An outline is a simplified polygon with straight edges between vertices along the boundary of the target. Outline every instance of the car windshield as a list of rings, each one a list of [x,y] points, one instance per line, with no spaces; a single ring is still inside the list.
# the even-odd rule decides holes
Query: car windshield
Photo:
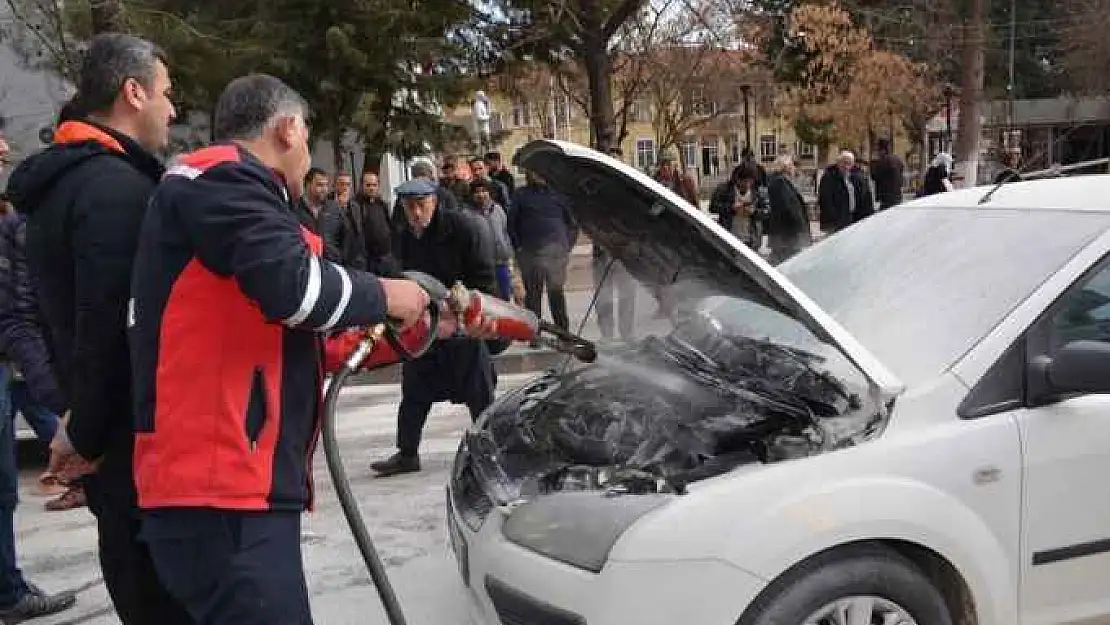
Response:
[[[928,380],[946,370],[994,328],[1006,315],[1079,251],[1110,226],[1110,215],[1092,212],[906,207],[884,211],[817,245],[780,266],[781,271],[908,385]]]

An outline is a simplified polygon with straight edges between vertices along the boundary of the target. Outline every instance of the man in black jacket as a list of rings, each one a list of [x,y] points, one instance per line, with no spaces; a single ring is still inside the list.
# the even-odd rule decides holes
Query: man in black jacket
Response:
[[[818,186],[818,205],[821,229],[831,235],[874,214],[874,203],[869,183],[855,163],[855,155],[849,151],[844,151],[839,156],[836,163],[829,166],[825,171]]]
[[[152,154],[166,145],[174,109],[170,99],[171,83],[162,52],[150,42],[126,35],[104,34],[92,40],[80,75],[77,109],[86,113],[85,119],[62,123],[55,134],[55,144],[21,164],[8,183],[16,209],[27,215],[27,249],[29,266],[36,279],[40,304],[50,329],[52,358],[59,381],[68,399],[69,413],[52,444],[51,468],[68,475],[96,472],[85,480],[89,509],[97,516],[101,565],[105,582],[121,621],[126,625],[192,623],[190,616],[161,586],[151,564],[148,551],[138,540],[139,521],[131,465],[133,444],[130,357],[125,333],[131,272],[140,227],[149,197],[164,168]]]
[[[295,214],[300,224],[318,236],[322,234],[322,218],[328,194],[328,177],[322,169],[312,166],[305,175],[303,182],[303,195],[294,202],[293,206]],[[325,255],[335,263],[335,251],[325,247]]]
[[[900,204],[902,200],[902,189],[904,181],[904,161],[891,151],[889,139],[880,139],[877,143],[878,157],[873,164],[871,170],[871,176],[875,184],[875,195],[881,211]]]
[[[388,459],[370,465],[382,477],[420,471],[418,451],[423,427],[434,403],[444,401],[466,404],[474,420],[493,401],[496,381],[490,350],[499,351],[507,347],[509,343],[462,338],[442,341],[430,352],[418,360],[404,363],[402,369],[402,397],[398,415],[397,453]],[[407,226],[396,235],[394,252],[404,270],[415,270],[431,275],[450,287],[458,281],[469,287],[495,296],[497,289],[493,252],[476,219],[464,212],[439,209],[435,182],[417,177],[397,188]]]
[[[516,189],[515,179],[511,171],[505,166],[500,152],[493,151],[486,154],[485,160],[490,176],[494,179],[502,183],[509,192],[510,200]]]
[[[380,178],[375,172],[364,172],[360,192],[356,197],[351,207],[357,234],[361,241],[367,270],[381,276],[389,276],[398,272],[392,253],[392,232],[390,226],[390,218],[388,206],[380,196]]]

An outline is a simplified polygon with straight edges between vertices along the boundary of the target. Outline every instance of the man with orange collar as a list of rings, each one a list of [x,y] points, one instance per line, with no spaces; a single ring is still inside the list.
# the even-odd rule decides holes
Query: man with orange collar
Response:
[[[70,409],[52,444],[51,471],[64,477],[90,473],[83,481],[90,511],[97,517],[100,557],[104,581],[123,625],[155,623],[170,625],[193,623],[187,612],[159,583],[147,550],[138,539],[139,518],[131,466],[133,443],[130,357],[125,326],[132,265],[148,199],[164,168],[154,154],[168,145],[168,126],[176,114],[170,99],[171,82],[164,54],[150,42],[126,35],[104,34],[93,38],[83,63],[75,105],[82,118],[60,124],[52,146],[23,162],[9,180],[9,193],[17,210],[27,215],[27,257],[50,334],[50,347],[56,374]]]

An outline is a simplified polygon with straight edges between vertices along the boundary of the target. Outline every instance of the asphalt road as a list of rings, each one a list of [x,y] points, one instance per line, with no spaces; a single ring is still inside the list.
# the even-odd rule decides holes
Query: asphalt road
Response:
[[[368,464],[393,452],[396,406],[400,396],[399,385],[374,385],[346,389],[341,400],[339,435],[347,466],[379,551],[386,563],[411,625],[460,625],[467,622],[464,591],[445,540],[444,511],[446,476],[461,433],[470,422],[465,406],[437,405],[425,429],[421,473],[375,480]],[[17,513],[17,547],[19,563],[28,579],[48,590],[78,589],[78,605],[65,613],[32,622],[38,625],[106,625],[118,623],[100,578],[94,521],[86,508],[67,512],[44,512],[43,501],[30,490],[40,468],[28,465],[22,473],[22,500]],[[379,601],[348,532],[328,476],[322,453],[318,454],[315,473],[319,495],[317,510],[305,515],[303,545],[316,624],[321,625],[374,625],[387,623]],[[532,375],[502,376],[500,390],[514,387]]]

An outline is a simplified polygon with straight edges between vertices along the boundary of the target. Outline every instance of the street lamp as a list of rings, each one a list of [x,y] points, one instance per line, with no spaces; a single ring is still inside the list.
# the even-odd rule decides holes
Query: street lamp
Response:
[[[943,92],[946,104],[946,124],[945,151],[951,152],[952,140],[952,100],[954,96],[954,88],[949,84],[944,87]]]
[[[749,98],[751,86],[746,84],[740,87],[743,97],[745,131],[746,148],[749,153],[752,151],[751,134],[751,126],[749,108]]]

